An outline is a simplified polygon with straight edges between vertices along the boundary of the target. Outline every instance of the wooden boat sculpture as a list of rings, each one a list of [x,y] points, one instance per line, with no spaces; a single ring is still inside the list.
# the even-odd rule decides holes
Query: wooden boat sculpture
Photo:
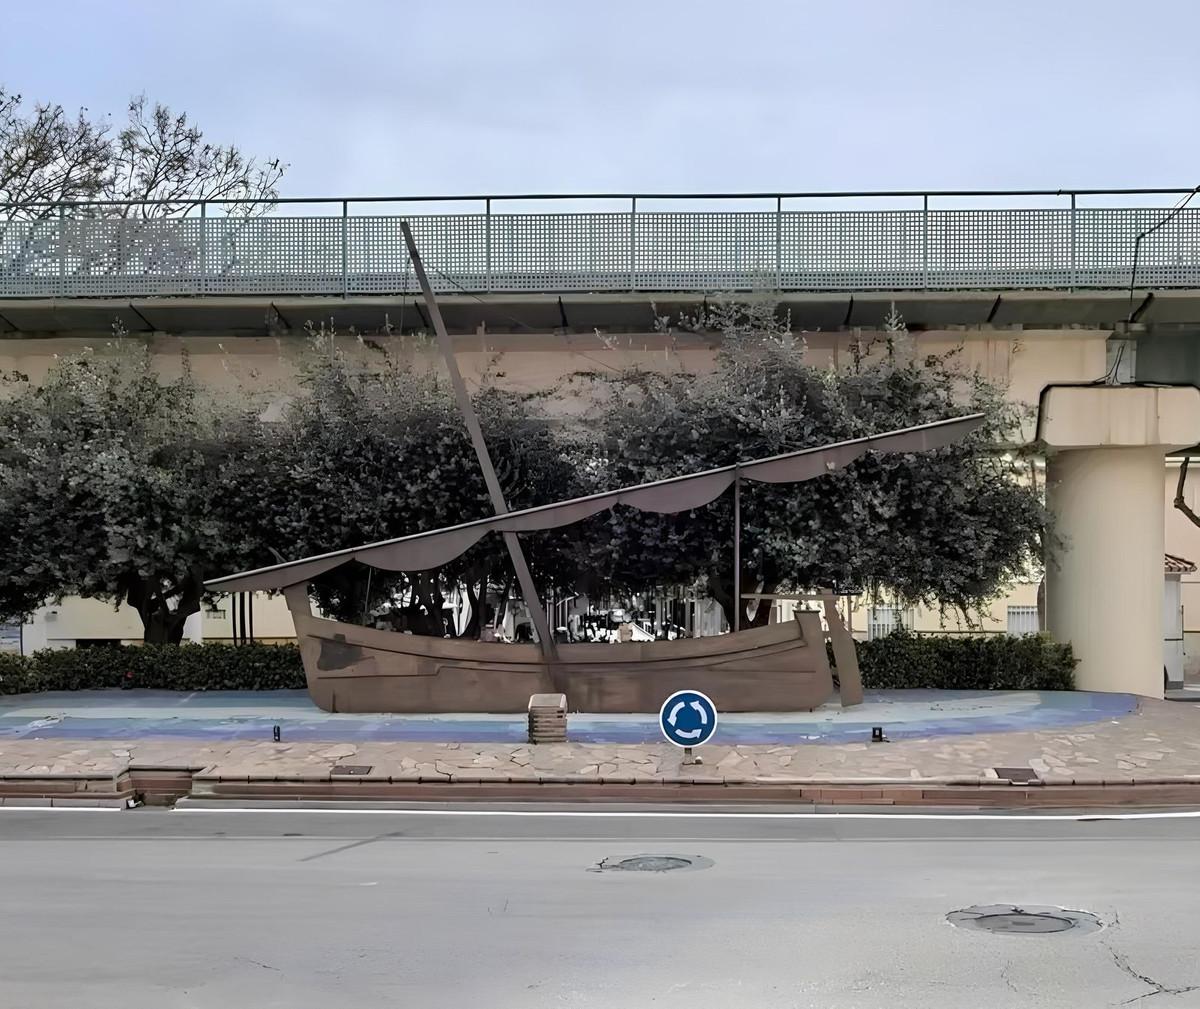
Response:
[[[283,590],[293,615],[309,689],[314,702],[324,710],[350,712],[524,712],[531,693],[566,693],[569,710],[593,712],[656,712],[670,692],[686,687],[705,691],[722,711],[776,711],[813,709],[833,696],[833,680],[820,613],[800,611],[792,621],[709,637],[638,643],[542,645],[493,643],[415,636],[324,619],[312,613],[307,584],[323,573],[354,560],[384,570],[414,572],[440,567],[490,533],[515,534],[566,526],[619,504],[667,514],[704,506],[743,481],[801,483],[842,467],[868,452],[921,452],[951,443],[978,426],[983,417],[976,414],[560,502],[215,579],[206,586],[220,592]],[[821,596],[844,705],[862,701],[853,643],[838,615],[832,594]]]

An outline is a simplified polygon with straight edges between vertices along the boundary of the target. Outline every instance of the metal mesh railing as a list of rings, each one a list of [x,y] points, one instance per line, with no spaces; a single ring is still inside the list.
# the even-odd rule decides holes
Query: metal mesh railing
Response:
[[[484,212],[396,216],[350,213],[347,200],[341,216],[222,217],[213,212],[174,218],[106,217],[84,207],[62,207],[38,220],[0,220],[0,297],[101,297],[163,295],[382,295],[417,292],[399,224],[408,220],[437,290],[470,292],[739,291],[751,290],[816,291],[1125,288],[1131,283],[1138,244],[1137,286],[1157,288],[1200,287],[1200,206],[1183,208],[1163,224],[1167,208],[1070,207],[1033,209],[929,209],[862,209],[786,209],[780,197],[774,211],[645,211],[633,200],[628,211],[561,213],[494,213],[489,198]]]

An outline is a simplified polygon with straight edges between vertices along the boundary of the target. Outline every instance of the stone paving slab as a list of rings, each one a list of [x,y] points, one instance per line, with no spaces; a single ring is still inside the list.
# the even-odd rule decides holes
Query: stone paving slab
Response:
[[[270,739],[277,725],[287,742],[439,742],[519,744],[527,738],[526,714],[343,714],[316,709],[306,691],[228,691],[194,692],[104,690],[0,696],[0,745],[13,738],[86,740],[167,737],[197,742]],[[1084,723],[1124,716],[1136,710],[1137,698],[1128,694],[1046,691],[867,690],[862,704],[846,709],[834,700],[811,712],[723,713],[715,742],[733,745],[824,744],[869,741],[873,726],[886,726],[891,737],[900,739],[1030,730],[1063,730]],[[645,744],[661,742],[657,714],[570,714],[568,737],[573,742]]]
[[[0,738],[0,776],[57,776],[134,773],[140,768],[176,768],[218,778],[327,778],[338,764],[370,765],[370,779],[422,782],[472,781],[482,783],[595,781],[635,783],[665,781],[789,783],[813,781],[899,782],[998,779],[997,767],[1031,768],[1042,780],[1093,783],[1200,780],[1200,706],[1143,699],[1133,714],[1063,729],[950,736],[875,744],[861,742],[820,745],[710,745],[702,748],[703,766],[682,766],[682,752],[666,743],[621,744],[559,743],[536,745],[507,743],[198,741],[178,738],[80,739]]]

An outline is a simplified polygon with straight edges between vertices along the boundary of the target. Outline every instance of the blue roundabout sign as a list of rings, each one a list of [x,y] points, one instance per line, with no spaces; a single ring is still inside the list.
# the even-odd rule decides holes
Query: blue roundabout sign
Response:
[[[708,742],[716,731],[718,720],[717,710],[711,699],[703,693],[693,690],[681,690],[670,695],[663,704],[660,713],[660,726],[664,736],[670,742],[679,747],[695,747]]]

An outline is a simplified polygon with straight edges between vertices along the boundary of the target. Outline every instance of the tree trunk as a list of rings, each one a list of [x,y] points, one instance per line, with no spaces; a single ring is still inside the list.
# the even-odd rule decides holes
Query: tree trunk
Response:
[[[185,623],[189,616],[200,611],[200,605],[203,594],[203,574],[197,570],[185,577],[179,589],[178,602],[173,610],[158,583],[149,579],[139,579],[131,585],[126,594],[127,603],[136,609],[143,624],[143,640],[149,644],[178,644],[182,642]]]
[[[723,581],[720,572],[713,570],[708,573],[708,585],[709,595],[716,600],[721,607],[730,631],[734,629],[734,604],[732,587]],[[742,614],[740,629],[763,626],[768,623],[772,606],[770,600],[761,600],[752,619],[746,615],[745,600],[741,600]],[[758,585],[757,574],[743,571],[741,585],[743,594],[747,586]],[[773,583],[766,583],[761,587],[760,592],[771,593],[777,586]]]
[[[471,609],[471,614],[462,636],[466,640],[478,640],[480,635],[480,629],[482,625],[482,609],[486,595],[486,581],[482,582],[481,592],[477,596],[473,577],[468,577],[464,583],[466,596]]]
[[[715,600],[721,608],[728,626],[732,631],[734,611],[733,607],[732,588],[722,580],[720,572],[713,570],[709,570],[707,580],[708,594]]]
[[[1187,503],[1184,492],[1190,460],[1190,456],[1184,456],[1180,468],[1176,491],[1173,502],[1174,507],[1182,512],[1193,524],[1200,526],[1200,517]]]
[[[413,581],[415,594],[425,611],[423,623],[425,627],[420,632],[427,636],[443,637],[447,633],[442,610],[443,597],[437,586],[437,575],[423,572],[415,575]]]
[[[760,599],[752,617],[743,617],[742,628],[760,627],[768,625],[774,604],[774,600]],[[773,592],[777,586],[773,584],[763,584],[758,591],[769,594]],[[743,580],[743,585],[747,584]]]
[[[181,617],[163,607],[143,618],[144,630],[144,641],[149,644],[181,644],[187,613]]]

